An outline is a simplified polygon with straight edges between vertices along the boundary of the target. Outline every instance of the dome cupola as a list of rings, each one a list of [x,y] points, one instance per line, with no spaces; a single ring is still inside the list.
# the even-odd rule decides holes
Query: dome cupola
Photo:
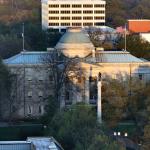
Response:
[[[88,33],[83,32],[81,29],[77,28],[70,28],[61,38],[55,47],[56,49],[60,51],[67,57],[72,58],[76,57],[83,58],[87,56],[93,52],[91,51],[95,49],[87,34]]]

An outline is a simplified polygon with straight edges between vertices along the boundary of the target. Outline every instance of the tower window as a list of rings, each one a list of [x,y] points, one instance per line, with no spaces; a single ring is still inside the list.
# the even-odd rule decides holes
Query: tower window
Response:
[[[70,26],[70,23],[61,23],[61,26]]]
[[[70,17],[66,16],[68,17],[61,17],[61,20],[70,20]]]
[[[49,17],[49,20],[59,20],[59,17]]]
[[[72,8],[80,8],[83,7],[79,4],[74,4],[73,3]]]
[[[62,3],[61,8],[69,8],[71,6],[68,4],[63,4]]]
[[[81,20],[82,18],[83,17],[74,16],[76,17],[72,17],[72,20]]]
[[[83,23],[83,26],[93,26],[93,23]]]
[[[86,4],[82,6],[85,8],[92,8],[94,6],[91,4]]]
[[[93,24],[96,26],[101,26],[106,25],[102,22],[97,22]]]
[[[81,14],[81,11],[72,11],[73,14]]]
[[[49,23],[49,26],[59,26],[59,23]]]
[[[95,16],[94,19],[97,20],[104,20],[105,18],[106,17],[99,16]]]
[[[91,10],[86,10],[82,12],[85,14],[92,14],[94,12]]]
[[[82,18],[85,20],[93,20],[93,17],[91,16],[86,16]]]
[[[60,6],[57,4],[53,4],[49,5],[49,8],[58,8]]]
[[[106,12],[103,10],[95,10],[94,13],[97,14],[104,14]]]
[[[61,11],[62,14],[69,14],[71,12],[69,11]]]
[[[103,4],[95,4],[94,7],[97,8],[104,8],[106,6]]]
[[[72,23],[72,26],[81,26],[81,23]]]
[[[59,14],[59,11],[49,11],[50,14]]]

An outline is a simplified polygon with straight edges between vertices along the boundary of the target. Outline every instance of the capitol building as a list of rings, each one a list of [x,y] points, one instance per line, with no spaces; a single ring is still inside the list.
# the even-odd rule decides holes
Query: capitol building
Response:
[[[31,117],[36,118],[43,115],[45,112],[45,107],[47,104],[47,98],[50,96],[54,96],[54,81],[52,76],[51,63],[47,64],[41,58],[45,57],[57,51],[57,54],[64,57],[66,59],[71,63],[69,68],[68,73],[66,77],[69,80],[64,80],[64,83],[60,90],[60,107],[62,108],[75,103],[80,102],[84,102],[88,104],[93,104],[98,105],[99,95],[101,90],[101,86],[99,83],[103,84],[103,80],[107,80],[107,77],[118,80],[121,76],[123,81],[129,76],[133,78],[136,78],[144,82],[150,81],[150,62],[143,59],[138,58],[132,55],[126,51],[106,51],[101,48],[95,48],[90,40],[88,35],[84,29],[78,28],[70,28],[63,35],[55,47],[49,49],[49,51],[43,52],[31,52],[25,51],[3,61],[9,68],[16,78],[15,83],[15,90],[13,94],[15,102],[13,106],[14,108],[14,117],[18,118]],[[60,72],[63,66],[63,60],[60,66]],[[3,107],[3,109],[7,109],[7,107]],[[6,116],[9,114],[5,113],[4,115]]]

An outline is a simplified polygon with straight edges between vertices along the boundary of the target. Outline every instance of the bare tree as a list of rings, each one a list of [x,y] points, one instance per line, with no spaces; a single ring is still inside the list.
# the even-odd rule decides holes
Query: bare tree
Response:
[[[103,47],[105,49],[113,49],[116,44],[116,42],[120,39],[122,35],[118,33],[114,32],[114,33],[110,31],[101,29],[97,29],[90,27],[86,29],[88,30],[87,31],[90,39],[96,48],[97,47]]]
[[[22,95],[24,91],[22,90],[24,90],[22,86],[23,86],[24,74],[22,72],[22,67],[16,67],[14,72],[11,72],[10,77],[11,84],[10,85],[10,92],[9,90],[8,95],[6,103],[7,110],[9,114],[8,117],[10,124],[12,120],[15,116],[15,113],[22,107],[21,102],[22,102],[21,99]]]
[[[47,55],[43,56],[42,57],[43,63],[49,67],[50,69],[50,75],[53,79],[54,89],[54,96],[58,103],[59,105],[60,103],[62,94],[64,89],[68,82],[75,86],[76,86],[73,82],[74,79],[80,80],[82,78],[83,70],[80,69],[80,64],[79,66],[80,58],[70,58],[66,57],[55,49],[47,53]]]

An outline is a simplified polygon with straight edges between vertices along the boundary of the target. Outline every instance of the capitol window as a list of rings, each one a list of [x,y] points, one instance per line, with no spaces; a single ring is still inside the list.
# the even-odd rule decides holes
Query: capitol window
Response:
[[[43,105],[39,105],[39,111],[38,109],[39,114],[43,114],[44,112],[44,106]]]
[[[32,114],[33,110],[33,107],[30,105],[28,105],[28,115]]]
[[[28,77],[28,81],[32,81],[32,77]]]
[[[32,91],[29,91],[28,93],[28,97],[32,97]]]
[[[43,96],[43,92],[41,90],[38,94],[39,97],[42,97]]]

